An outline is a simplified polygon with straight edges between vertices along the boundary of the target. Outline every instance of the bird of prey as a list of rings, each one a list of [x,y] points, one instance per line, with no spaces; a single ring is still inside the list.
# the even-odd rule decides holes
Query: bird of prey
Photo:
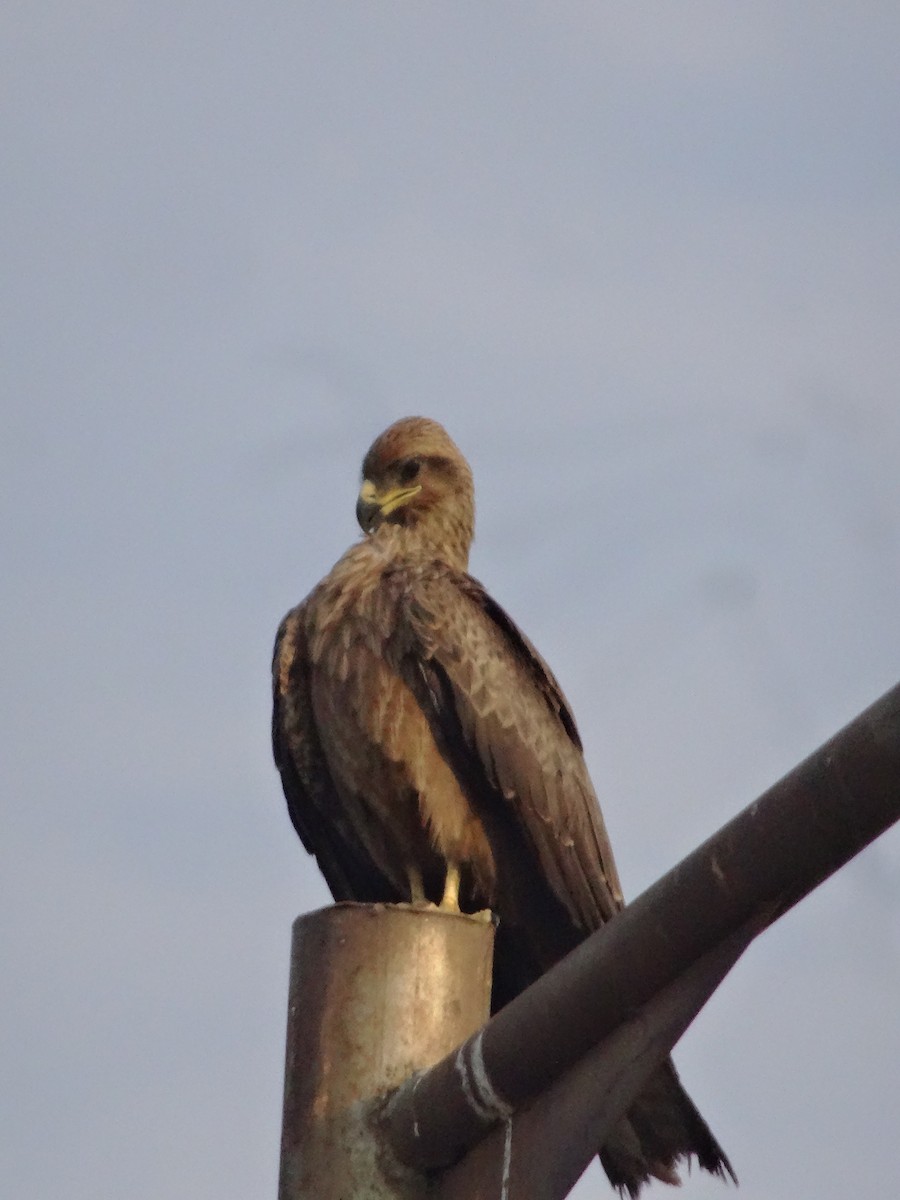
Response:
[[[619,878],[572,714],[555,677],[527,638],[466,568],[474,530],[474,489],[470,465],[436,421],[416,417],[399,420],[378,437],[365,456],[356,513],[364,535],[279,627],[273,661],[273,746],[292,822],[337,901],[432,903],[453,911],[492,910],[499,919],[492,1001],[498,1009],[621,909],[623,901]],[[650,1176],[677,1184],[676,1163],[694,1156],[706,1171],[734,1177],[730,1163],[684,1090],[669,1059],[660,1069],[599,1153],[611,1182],[634,1198]]]

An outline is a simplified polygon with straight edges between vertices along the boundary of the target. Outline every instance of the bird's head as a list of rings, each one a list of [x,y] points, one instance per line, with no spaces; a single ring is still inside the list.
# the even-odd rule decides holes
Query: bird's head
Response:
[[[415,531],[432,553],[438,552],[454,565],[465,567],[474,530],[474,487],[470,468],[460,451],[440,424],[427,418],[411,417],[396,422],[376,439],[363,461],[363,478],[356,509],[358,522],[366,534],[373,533],[386,524],[404,527]]]

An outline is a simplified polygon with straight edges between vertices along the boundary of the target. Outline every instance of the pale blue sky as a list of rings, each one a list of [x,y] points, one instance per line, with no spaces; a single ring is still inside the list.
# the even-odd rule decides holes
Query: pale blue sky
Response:
[[[358,465],[371,439],[394,417],[417,412],[443,421],[474,464],[480,513],[473,568],[547,655],[573,702],[628,894],[634,895],[900,677],[900,12],[895,3],[274,3],[35,3],[0,13],[2,490],[2,957],[0,1179],[15,1199],[241,1200],[275,1196],[290,921],[327,894],[290,828],[268,749],[268,660],[276,623],[353,540]],[[675,1054],[686,1084],[733,1160],[744,1200],[894,1196],[899,1185],[900,840],[893,832],[763,937],[722,987]],[[722,1185],[693,1176],[685,1196],[723,1197]],[[607,1194],[594,1174],[578,1196]]]

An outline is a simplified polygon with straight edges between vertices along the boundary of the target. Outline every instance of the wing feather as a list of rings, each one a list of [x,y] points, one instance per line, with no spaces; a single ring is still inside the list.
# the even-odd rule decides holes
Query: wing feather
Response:
[[[575,722],[556,679],[533,646],[476,580],[443,564],[434,563],[407,579],[393,640],[397,670],[406,677],[460,777],[468,778],[476,807],[503,805],[530,847],[549,886],[579,929],[594,929],[622,907],[621,888],[604,822],[588,775]]]
[[[278,630],[273,657],[273,701],[272,734],[274,758],[281,776],[290,818],[306,850],[315,857],[335,900],[382,901],[403,899],[391,882],[380,872],[347,812],[332,776],[316,729],[311,696],[311,666],[305,633],[305,601],[287,615]]]

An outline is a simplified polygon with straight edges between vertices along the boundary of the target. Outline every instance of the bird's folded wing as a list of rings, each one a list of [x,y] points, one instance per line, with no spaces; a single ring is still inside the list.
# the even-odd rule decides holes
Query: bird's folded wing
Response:
[[[334,783],[316,730],[310,691],[310,663],[304,627],[304,604],[288,613],[278,630],[273,657],[273,698],[272,735],[274,758],[281,776],[290,818],[307,851],[315,856],[335,900],[380,901],[399,900],[403,898],[374,862]]]
[[[606,830],[584,761],[578,732],[560,687],[542,658],[501,608],[472,577],[435,562],[427,571],[417,570],[404,581],[390,652],[395,667],[413,690],[441,747],[469,788],[474,806],[507,806],[530,845],[549,886],[581,929],[595,929],[622,907],[621,889]]]

